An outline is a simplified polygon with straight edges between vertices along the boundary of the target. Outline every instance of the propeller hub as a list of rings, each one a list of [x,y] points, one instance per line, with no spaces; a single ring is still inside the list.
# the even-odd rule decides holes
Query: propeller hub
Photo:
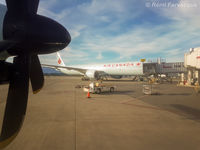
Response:
[[[16,17],[12,17],[12,14],[7,13],[5,18],[4,25],[4,40],[9,40],[16,41],[16,47],[7,51],[12,55],[20,55],[29,51],[28,53],[39,54],[47,54],[51,53],[56,52],[64,48],[70,43],[71,39],[69,32],[60,24],[53,20],[49,18],[40,15],[34,14],[29,14],[25,16]]]

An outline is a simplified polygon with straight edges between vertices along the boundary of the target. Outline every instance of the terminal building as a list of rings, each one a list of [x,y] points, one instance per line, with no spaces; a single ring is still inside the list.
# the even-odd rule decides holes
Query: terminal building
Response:
[[[187,67],[187,84],[190,85],[200,85],[200,47],[196,48],[191,48],[189,52],[187,53],[185,53],[184,58],[184,65],[186,69]]]

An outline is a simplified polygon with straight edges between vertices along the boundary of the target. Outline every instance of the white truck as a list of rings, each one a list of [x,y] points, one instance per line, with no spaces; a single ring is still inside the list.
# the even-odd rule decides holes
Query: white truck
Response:
[[[92,83],[88,86],[85,86],[83,89],[84,92],[88,92],[89,91],[91,93],[95,94],[99,94],[103,92],[108,92],[112,93],[116,90],[116,86],[105,84],[101,84],[103,83],[97,84]]]

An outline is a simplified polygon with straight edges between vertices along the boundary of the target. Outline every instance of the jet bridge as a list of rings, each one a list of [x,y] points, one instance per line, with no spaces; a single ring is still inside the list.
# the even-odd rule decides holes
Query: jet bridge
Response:
[[[168,63],[164,62],[165,63],[144,63],[143,67],[144,71],[144,74],[150,74],[148,75],[155,74],[164,74],[166,75],[174,73],[174,74],[177,73],[186,73],[187,71],[187,70],[184,66],[184,62],[172,62]]]

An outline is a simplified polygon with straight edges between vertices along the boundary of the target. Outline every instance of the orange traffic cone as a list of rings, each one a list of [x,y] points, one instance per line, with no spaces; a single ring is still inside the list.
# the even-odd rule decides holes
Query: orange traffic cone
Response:
[[[87,97],[88,98],[92,98],[90,96],[90,92],[88,90]]]

